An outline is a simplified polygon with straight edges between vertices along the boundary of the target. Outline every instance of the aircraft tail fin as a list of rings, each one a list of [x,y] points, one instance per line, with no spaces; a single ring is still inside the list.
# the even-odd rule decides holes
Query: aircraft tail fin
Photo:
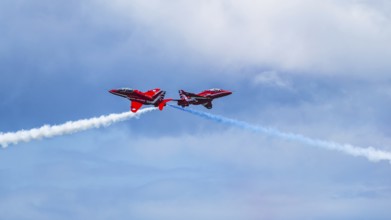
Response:
[[[204,106],[204,107],[208,109],[212,109],[213,105],[212,107],[212,102],[210,102],[212,101],[208,102],[202,105]]]
[[[183,90],[179,90],[179,94],[180,98],[186,100],[187,99],[187,95],[188,93]]]
[[[179,94],[181,99],[184,100],[188,100],[189,98],[196,97],[203,97],[196,94],[184,91],[185,90],[179,90]]]
[[[159,110],[164,110],[162,109],[166,106],[167,102],[174,100],[172,99],[164,99],[158,106]]]

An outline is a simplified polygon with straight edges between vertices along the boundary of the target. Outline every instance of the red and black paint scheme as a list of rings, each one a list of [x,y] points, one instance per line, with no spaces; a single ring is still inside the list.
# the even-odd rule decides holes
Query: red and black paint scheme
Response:
[[[135,113],[136,112],[141,108],[143,104],[148,105],[153,105],[161,110],[167,105],[165,104],[173,99],[164,99],[165,93],[167,93],[159,88],[157,88],[153,89],[146,92],[142,92],[138,90],[127,88],[122,88],[118,89],[114,89],[108,91],[115,95],[123,97],[128,99],[131,101],[131,105],[130,110]]]
[[[186,107],[190,105],[203,105],[205,108],[210,109],[212,108],[212,102],[214,99],[230,95],[232,92],[230,91],[221,89],[213,88],[214,89],[209,89],[196,94],[184,91],[185,90],[179,90],[180,99],[179,100],[175,100],[179,106]]]

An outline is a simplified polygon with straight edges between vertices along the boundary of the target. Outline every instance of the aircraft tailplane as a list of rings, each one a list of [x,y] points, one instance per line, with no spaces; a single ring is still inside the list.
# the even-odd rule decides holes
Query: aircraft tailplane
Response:
[[[159,109],[160,110],[164,110],[162,109],[166,106],[167,102],[174,100],[172,99],[165,99],[158,105]]]

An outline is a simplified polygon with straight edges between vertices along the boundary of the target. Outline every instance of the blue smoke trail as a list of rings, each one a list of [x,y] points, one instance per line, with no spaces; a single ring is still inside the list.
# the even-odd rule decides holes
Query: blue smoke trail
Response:
[[[376,149],[372,147],[363,148],[355,146],[348,144],[341,144],[334,142],[314,139],[298,134],[289,133],[280,131],[276,129],[259,126],[250,124],[245,122],[203,112],[192,109],[179,107],[172,105],[168,105],[177,109],[199,116],[206,119],[244,129],[245,130],[261,133],[274,137],[280,138],[285,140],[292,141],[300,142],[305,144],[320,147],[326,149],[338,151],[354,156],[361,156],[366,158],[371,161],[376,162],[384,160],[391,162],[391,152],[384,151]]]

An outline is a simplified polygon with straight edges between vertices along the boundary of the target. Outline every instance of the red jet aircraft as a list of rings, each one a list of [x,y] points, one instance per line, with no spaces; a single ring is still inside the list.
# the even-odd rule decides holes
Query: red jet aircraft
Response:
[[[215,89],[209,89],[197,94],[187,92],[183,90],[179,90],[179,94],[181,99],[173,101],[177,101],[177,104],[183,107],[185,107],[191,105],[202,105],[208,109],[212,109],[212,103],[213,99],[223,97],[232,94],[232,92],[231,91],[214,88]]]
[[[164,97],[166,92],[161,90],[160,88],[153,89],[146,92],[142,92],[138,90],[127,88],[122,88],[120,89],[113,89],[109,91],[111,93],[128,99],[131,101],[131,105],[130,110],[135,113],[136,112],[140,109],[143,104],[148,105],[153,105],[161,110],[163,109],[167,102],[171,101],[173,99],[164,99]]]

